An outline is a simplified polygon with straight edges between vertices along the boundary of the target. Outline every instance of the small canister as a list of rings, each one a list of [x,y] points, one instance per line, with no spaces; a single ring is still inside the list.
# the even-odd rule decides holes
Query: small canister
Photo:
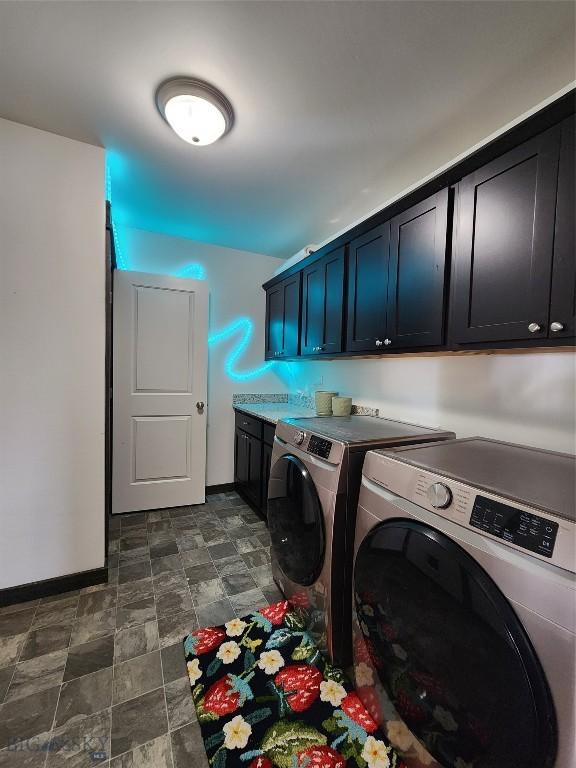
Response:
[[[332,416],[332,399],[339,393],[330,391],[315,391],[315,400],[316,414],[319,416]]]
[[[352,402],[352,398],[344,396],[336,396],[332,398],[332,411],[334,416],[350,416],[351,412]]]

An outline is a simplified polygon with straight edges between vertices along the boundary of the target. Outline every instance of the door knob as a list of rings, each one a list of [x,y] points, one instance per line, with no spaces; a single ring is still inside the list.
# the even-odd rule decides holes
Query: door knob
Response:
[[[199,401],[196,403],[196,407],[199,414],[201,414],[204,412],[205,404],[203,401]]]
[[[564,330],[564,324],[560,322],[555,321],[550,324],[550,330],[555,333]]]
[[[530,333],[535,333],[540,331],[541,329],[541,325],[535,322],[533,322],[528,325],[528,329]]]

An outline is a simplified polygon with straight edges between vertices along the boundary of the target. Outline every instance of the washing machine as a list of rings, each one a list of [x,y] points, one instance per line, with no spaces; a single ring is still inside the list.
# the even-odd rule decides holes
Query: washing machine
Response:
[[[356,524],[353,583],[354,675],[359,694],[375,719],[380,721],[409,768],[574,768],[576,764],[575,727],[576,633],[575,520],[576,457],[476,437],[366,455]]]
[[[303,612],[311,635],[317,644],[341,667],[351,663],[351,564],[355,517],[364,456],[370,448],[452,439],[455,433],[376,417],[354,415],[349,417],[318,417],[287,419],[278,423],[275,434],[268,490],[267,518],[271,539],[271,556],[274,579],[287,598]]]

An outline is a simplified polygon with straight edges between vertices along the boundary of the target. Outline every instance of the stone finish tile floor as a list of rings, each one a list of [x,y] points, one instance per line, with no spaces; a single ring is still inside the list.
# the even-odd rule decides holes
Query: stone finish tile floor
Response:
[[[110,520],[108,583],[57,596],[0,608],[0,768],[161,768],[208,768],[187,680],[182,641],[185,634],[199,626],[216,625],[282,598],[271,577],[267,525],[233,492],[208,496],[206,504],[119,516]]]

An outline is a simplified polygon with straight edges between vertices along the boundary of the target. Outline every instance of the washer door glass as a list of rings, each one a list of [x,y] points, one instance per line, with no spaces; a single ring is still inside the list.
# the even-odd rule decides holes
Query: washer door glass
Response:
[[[268,522],[272,546],[278,563],[283,572],[291,581],[304,586],[310,586],[319,576],[323,564],[325,548],[325,540],[322,509],[314,483],[304,463],[294,455],[286,455],[279,458],[272,467],[269,481]]]
[[[356,613],[373,671],[382,714],[391,734],[390,721],[402,721],[444,768],[546,768],[554,764],[556,749],[556,728],[554,708],[545,676],[529,640],[512,607],[489,576],[467,552],[443,534],[423,524],[406,520],[392,520],[375,527],[362,542],[355,561],[354,584]]]

